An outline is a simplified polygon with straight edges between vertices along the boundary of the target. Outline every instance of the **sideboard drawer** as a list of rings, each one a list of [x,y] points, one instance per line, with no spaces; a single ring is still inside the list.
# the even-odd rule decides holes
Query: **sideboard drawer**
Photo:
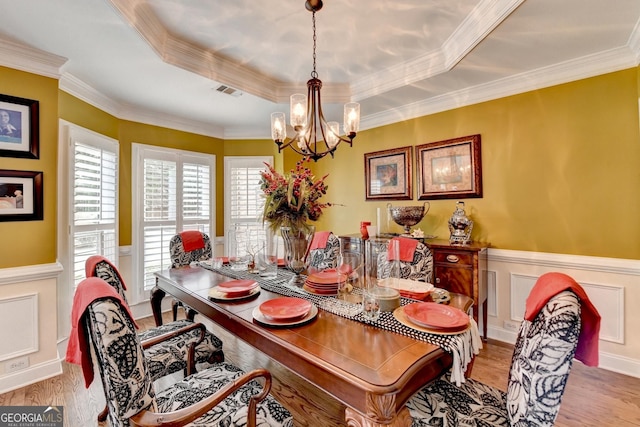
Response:
[[[439,249],[434,251],[434,262],[438,263],[442,263],[454,265],[465,266],[469,266],[473,265],[473,253],[469,253],[468,251],[464,251],[446,250]]]

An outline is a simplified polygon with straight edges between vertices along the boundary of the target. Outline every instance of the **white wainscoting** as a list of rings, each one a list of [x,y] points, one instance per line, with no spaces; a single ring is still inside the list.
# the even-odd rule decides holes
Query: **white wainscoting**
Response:
[[[512,327],[523,320],[526,299],[537,279],[542,274],[553,271],[566,273],[575,279],[583,288],[601,315],[600,344],[600,367],[640,378],[640,335],[626,332],[632,330],[632,326],[640,324],[640,310],[634,310],[640,300],[640,261],[594,257],[489,249],[488,254],[488,271],[484,276],[488,282],[488,337],[511,343],[515,342],[517,334]]]
[[[58,263],[0,269],[0,393],[4,393],[62,373],[61,359],[57,350],[57,284],[59,275],[62,271],[62,266]]]
[[[38,351],[39,334],[38,325],[38,293],[31,293],[29,294],[0,299],[0,324],[6,326],[0,329],[0,361],[3,361],[30,354]],[[15,328],[10,326],[20,325],[20,334],[15,334]]]

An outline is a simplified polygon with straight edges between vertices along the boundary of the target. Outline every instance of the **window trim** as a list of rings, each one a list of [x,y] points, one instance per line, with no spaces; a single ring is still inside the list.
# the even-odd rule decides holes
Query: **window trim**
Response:
[[[58,337],[63,338],[67,336],[71,326],[69,314],[71,310],[74,287],[74,272],[73,265],[74,261],[73,244],[71,232],[74,219],[72,203],[74,194],[73,185],[73,140],[78,139],[84,142],[88,141],[90,145],[103,149],[114,151],[118,157],[118,167],[116,191],[118,192],[116,199],[115,225],[116,253],[116,259],[119,253],[119,197],[120,149],[120,144],[118,140],[82,127],[59,118],[58,136],[57,201],[57,244],[58,262],[63,266],[57,285],[58,329]],[[118,260],[112,260],[117,264]]]

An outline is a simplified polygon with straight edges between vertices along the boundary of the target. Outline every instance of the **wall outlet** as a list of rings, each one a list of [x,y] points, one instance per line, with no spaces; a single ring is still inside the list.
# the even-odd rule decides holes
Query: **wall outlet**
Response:
[[[521,323],[514,321],[505,320],[503,324],[504,329],[505,329],[512,332],[517,333],[519,329]]]
[[[5,371],[6,373],[10,373],[25,369],[29,367],[29,360],[28,356],[25,356],[20,358],[14,359],[10,361],[5,364]]]

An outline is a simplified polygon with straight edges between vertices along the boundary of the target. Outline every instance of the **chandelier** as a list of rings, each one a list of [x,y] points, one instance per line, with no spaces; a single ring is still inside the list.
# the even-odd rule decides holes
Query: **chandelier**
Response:
[[[315,161],[329,154],[333,157],[338,145],[343,141],[351,146],[359,128],[360,114],[360,104],[353,102],[344,105],[344,128],[345,136],[340,136],[339,123],[334,121],[328,123],[324,117],[321,102],[321,94],[322,82],[318,77],[316,70],[316,26],[315,13],[321,9],[323,5],[322,0],[306,0],[305,5],[306,9],[312,12],[313,34],[313,70],[307,84],[307,95],[301,94],[294,94],[290,96],[290,123],[295,131],[295,135],[292,139],[286,140],[286,123],[285,112],[275,112],[271,114],[271,128],[272,138],[277,145],[280,152],[288,146],[297,153],[311,158]]]

